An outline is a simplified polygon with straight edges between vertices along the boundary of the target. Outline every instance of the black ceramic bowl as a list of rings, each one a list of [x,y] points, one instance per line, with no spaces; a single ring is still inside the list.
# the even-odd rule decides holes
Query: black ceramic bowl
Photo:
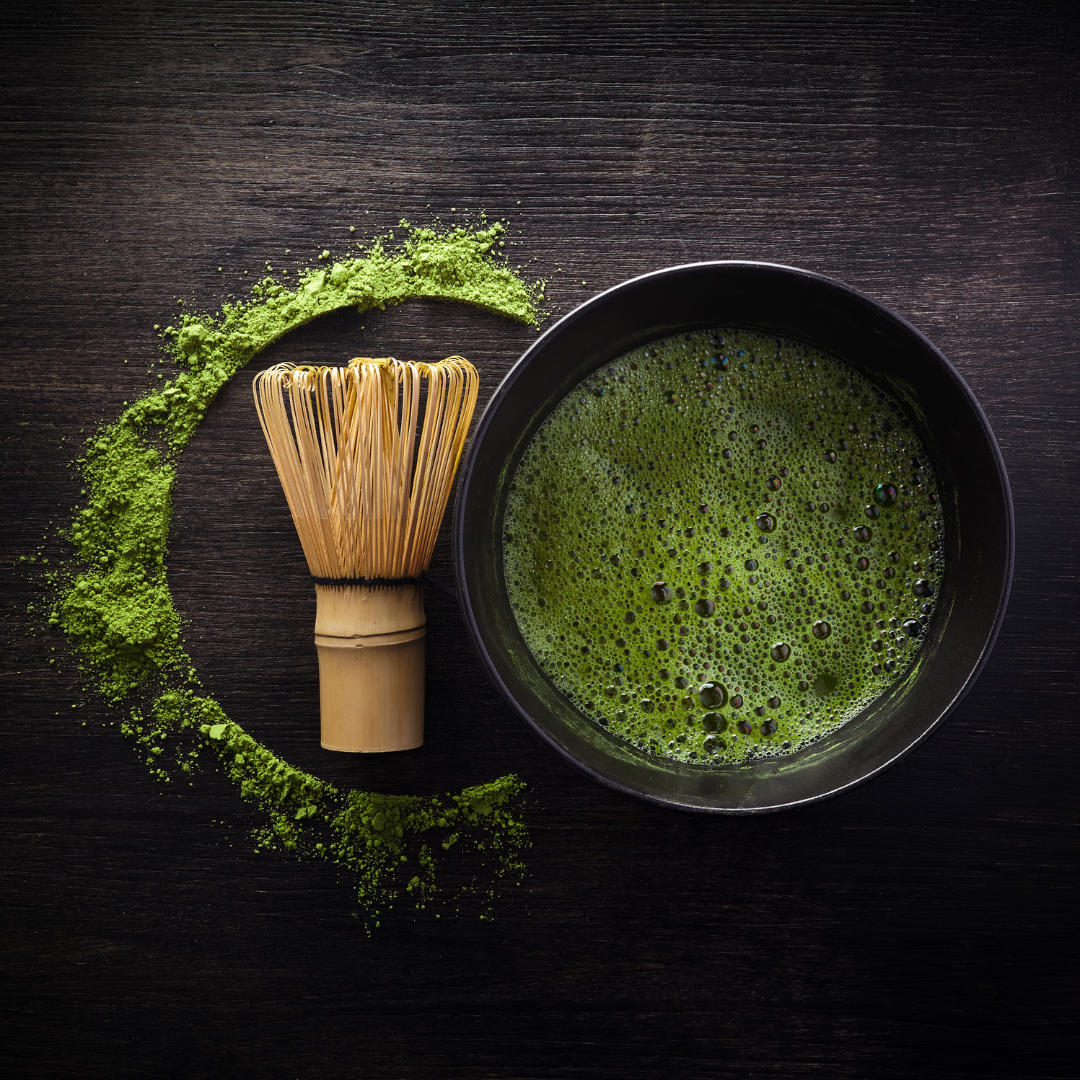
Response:
[[[959,703],[985,664],[1003,619],[1011,581],[1014,544],[1013,510],[1006,471],[991,429],[973,394],[944,356],[910,324],[857,291],[818,275],[778,265],[744,262],[710,262],[670,268],[633,279],[592,299],[555,324],[520,359],[493,396],[482,417],[463,466],[454,520],[455,569],[462,610],[477,650],[496,685],[525,722],[568,761],[602,783],[650,801],[706,812],[776,811],[829,797],[877,775],[925,740]],[[901,402],[936,462],[945,529],[945,568],[938,603],[917,660],[903,678],[846,726],[794,755],[742,765],[712,766],[682,764],[645,755],[587,720],[553,685],[527,649],[506,596],[501,541],[507,490],[521,456],[541,424],[564,395],[595,369],[634,348],[672,334],[721,326],[763,331],[803,341],[843,359]]]

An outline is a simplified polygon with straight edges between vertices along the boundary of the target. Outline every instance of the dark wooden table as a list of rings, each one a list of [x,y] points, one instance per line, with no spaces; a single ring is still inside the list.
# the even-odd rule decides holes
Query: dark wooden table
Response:
[[[1,142],[2,597],[2,1061],[9,1077],[583,1077],[1077,1077],[1077,1058],[1078,501],[1080,32],[1070,3],[299,3],[39,3],[4,5]],[[428,745],[392,761],[343,759],[317,749],[311,589],[242,378],[224,390],[179,466],[169,569],[189,648],[206,686],[236,719],[292,761],[345,784],[430,793],[516,771],[530,784],[528,878],[498,899],[495,920],[390,918],[372,939],[361,932],[349,888],[328,870],[250,851],[251,812],[211,773],[183,796],[156,786],[115,725],[122,716],[88,692],[60,635],[28,633],[26,605],[41,602],[35,578],[12,564],[65,522],[81,487],[70,466],[86,432],[144,391],[157,344],[150,327],[173,318],[178,296],[211,311],[270,261],[286,266],[410,220],[460,221],[480,210],[509,219],[523,273],[548,279],[552,315],[636,273],[691,260],[736,257],[784,262],[836,276],[886,303],[928,334],[967,378],[995,427],[1014,485],[1019,551],[1011,606],[992,660],[971,695],[930,743],[871,785],[808,810],[747,820],[702,818],[645,806],[590,783],[537,744],[487,683],[450,601],[430,597]],[[339,361],[355,354],[469,355],[483,372],[482,401],[535,334],[472,309],[415,303],[367,317],[335,316],[287,338],[263,358]],[[442,538],[434,572],[448,576],[449,544]]]

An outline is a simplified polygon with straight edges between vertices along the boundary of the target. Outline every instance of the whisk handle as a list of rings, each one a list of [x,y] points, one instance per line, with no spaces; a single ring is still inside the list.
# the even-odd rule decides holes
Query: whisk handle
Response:
[[[424,641],[426,630],[421,583],[386,585],[316,585],[317,607],[315,638],[320,668],[321,743],[324,748],[347,752],[384,752],[414,748],[423,744],[424,688]]]

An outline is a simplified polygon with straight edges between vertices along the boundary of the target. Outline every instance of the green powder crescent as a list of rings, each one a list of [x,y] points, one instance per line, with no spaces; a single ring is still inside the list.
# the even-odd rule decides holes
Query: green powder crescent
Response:
[[[394,247],[378,239],[358,256],[303,271],[294,290],[268,276],[253,288],[250,302],[226,303],[218,316],[187,315],[160,332],[180,373],[137,401],[88,441],[79,465],[90,494],[63,535],[75,546],[75,556],[54,580],[65,582],[52,606],[49,624],[60,628],[84,658],[102,695],[117,705],[137,693],[150,704],[134,704],[121,730],[132,739],[155,778],[167,783],[193,776],[202,751],[210,749],[244,798],[266,813],[267,823],[255,833],[256,846],[329,862],[351,873],[369,928],[396,902],[422,909],[441,897],[436,875],[439,859],[452,849],[475,852],[478,871],[463,891],[490,900],[497,882],[521,876],[528,835],[519,811],[525,784],[513,774],[446,796],[414,798],[344,790],[294,768],[230,721],[216,701],[200,694],[197,676],[180,640],[181,617],[173,605],[165,573],[177,460],[220,389],[261,351],[287,333],[323,315],[348,307],[360,312],[422,298],[470,304],[528,325],[537,326],[544,283],[528,284],[498,256],[502,223],[440,231],[400,222],[406,237]]]

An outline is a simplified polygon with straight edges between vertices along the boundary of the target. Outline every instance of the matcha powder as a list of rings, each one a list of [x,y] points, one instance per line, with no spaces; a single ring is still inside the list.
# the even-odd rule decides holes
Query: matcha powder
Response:
[[[453,901],[438,884],[439,862],[452,852],[471,851],[476,873],[453,891],[491,900],[501,880],[520,878],[528,836],[519,811],[524,784],[513,775],[442,797],[393,796],[338,789],[289,765],[227,718],[218,702],[199,694],[197,676],[180,642],[181,618],[173,605],[166,577],[167,542],[178,459],[220,389],[266,347],[290,331],[332,311],[350,307],[360,312],[422,297],[469,304],[535,327],[544,283],[529,286],[498,255],[502,224],[443,232],[402,222],[406,237],[394,246],[379,238],[357,256],[303,271],[294,291],[268,276],[253,288],[251,301],[225,304],[217,316],[188,315],[159,333],[180,373],[139,400],[87,441],[79,464],[89,495],[65,532],[76,554],[54,580],[63,582],[50,610],[49,625],[60,628],[84,659],[100,692],[117,705],[138,694],[122,727],[156,778],[165,784],[191,778],[208,750],[245,800],[259,807],[267,820],[254,834],[255,846],[328,862],[351,874],[369,930],[395,903],[419,910]]]

